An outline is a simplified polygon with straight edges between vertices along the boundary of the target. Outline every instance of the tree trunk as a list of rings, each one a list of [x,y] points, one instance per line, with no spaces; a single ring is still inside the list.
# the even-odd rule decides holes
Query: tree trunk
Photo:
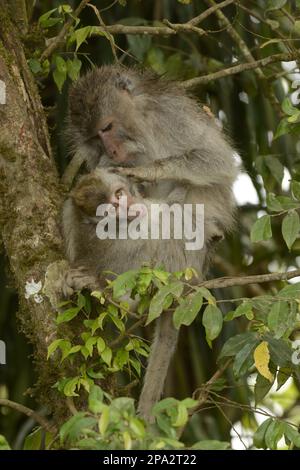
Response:
[[[0,1],[0,80],[2,103],[4,96],[4,83],[6,88],[6,104],[0,104],[0,228],[4,246],[19,295],[19,317],[21,328],[34,346],[34,359],[37,365],[39,378],[38,399],[45,404],[57,406],[58,396],[52,388],[58,370],[46,358],[48,345],[54,340],[56,330],[53,310],[46,296],[41,293],[25,298],[26,288],[32,280],[36,283],[44,283],[46,269],[49,264],[61,257],[61,238],[59,230],[59,212],[62,200],[57,171],[51,151],[45,114],[36,85],[27,64],[19,31],[10,17],[11,2]]]

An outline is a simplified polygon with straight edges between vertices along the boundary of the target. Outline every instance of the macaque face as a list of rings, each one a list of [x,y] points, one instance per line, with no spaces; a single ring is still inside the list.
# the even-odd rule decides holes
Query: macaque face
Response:
[[[117,218],[121,210],[125,208],[129,209],[131,205],[136,203],[138,199],[131,189],[128,183],[125,179],[119,177],[112,174],[108,174],[107,178],[101,176],[101,179],[97,176],[99,172],[96,170],[92,176],[88,175],[82,178],[70,194],[76,206],[87,215],[91,217],[95,217],[98,206],[102,204],[111,204],[116,210]]]
[[[74,146],[84,146],[86,152],[98,157],[98,163],[104,155],[110,166],[135,166],[144,147],[143,138],[139,131],[139,121],[142,119],[136,103],[135,97],[123,82],[118,82],[116,78],[107,75],[103,72],[101,76],[94,76],[92,72],[84,77],[75,85],[70,94],[70,109],[69,118],[70,122],[69,139],[74,139]]]

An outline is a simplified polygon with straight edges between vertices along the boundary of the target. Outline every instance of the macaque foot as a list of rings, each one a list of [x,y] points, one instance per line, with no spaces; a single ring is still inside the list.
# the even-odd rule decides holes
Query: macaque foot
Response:
[[[151,409],[153,404],[149,405],[150,404],[139,404],[138,409],[138,415],[148,423],[150,424],[154,424],[155,422],[155,418],[151,412]]]
[[[99,284],[94,276],[90,275],[84,267],[80,267],[75,269],[71,269],[66,272],[62,281],[62,293],[64,298],[68,298],[72,296],[74,292],[79,291],[85,288],[91,290],[95,290],[99,288]]]

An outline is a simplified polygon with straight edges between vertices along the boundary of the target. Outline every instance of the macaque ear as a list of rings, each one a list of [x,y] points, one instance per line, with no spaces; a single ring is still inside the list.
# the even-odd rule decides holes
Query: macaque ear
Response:
[[[115,79],[115,86],[121,90],[127,91],[128,93],[133,94],[135,90],[135,84],[131,78],[125,73],[127,72],[122,73],[118,72]]]

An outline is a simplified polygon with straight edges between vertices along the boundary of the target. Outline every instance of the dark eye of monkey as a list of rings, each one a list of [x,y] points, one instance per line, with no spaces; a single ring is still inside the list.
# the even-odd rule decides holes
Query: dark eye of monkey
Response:
[[[124,188],[119,188],[119,189],[115,191],[115,196],[118,198],[116,199],[120,199],[122,196],[126,196],[126,192]]]
[[[112,129],[113,125],[113,124],[111,121],[109,124],[102,129],[100,130],[103,132],[108,132]]]

